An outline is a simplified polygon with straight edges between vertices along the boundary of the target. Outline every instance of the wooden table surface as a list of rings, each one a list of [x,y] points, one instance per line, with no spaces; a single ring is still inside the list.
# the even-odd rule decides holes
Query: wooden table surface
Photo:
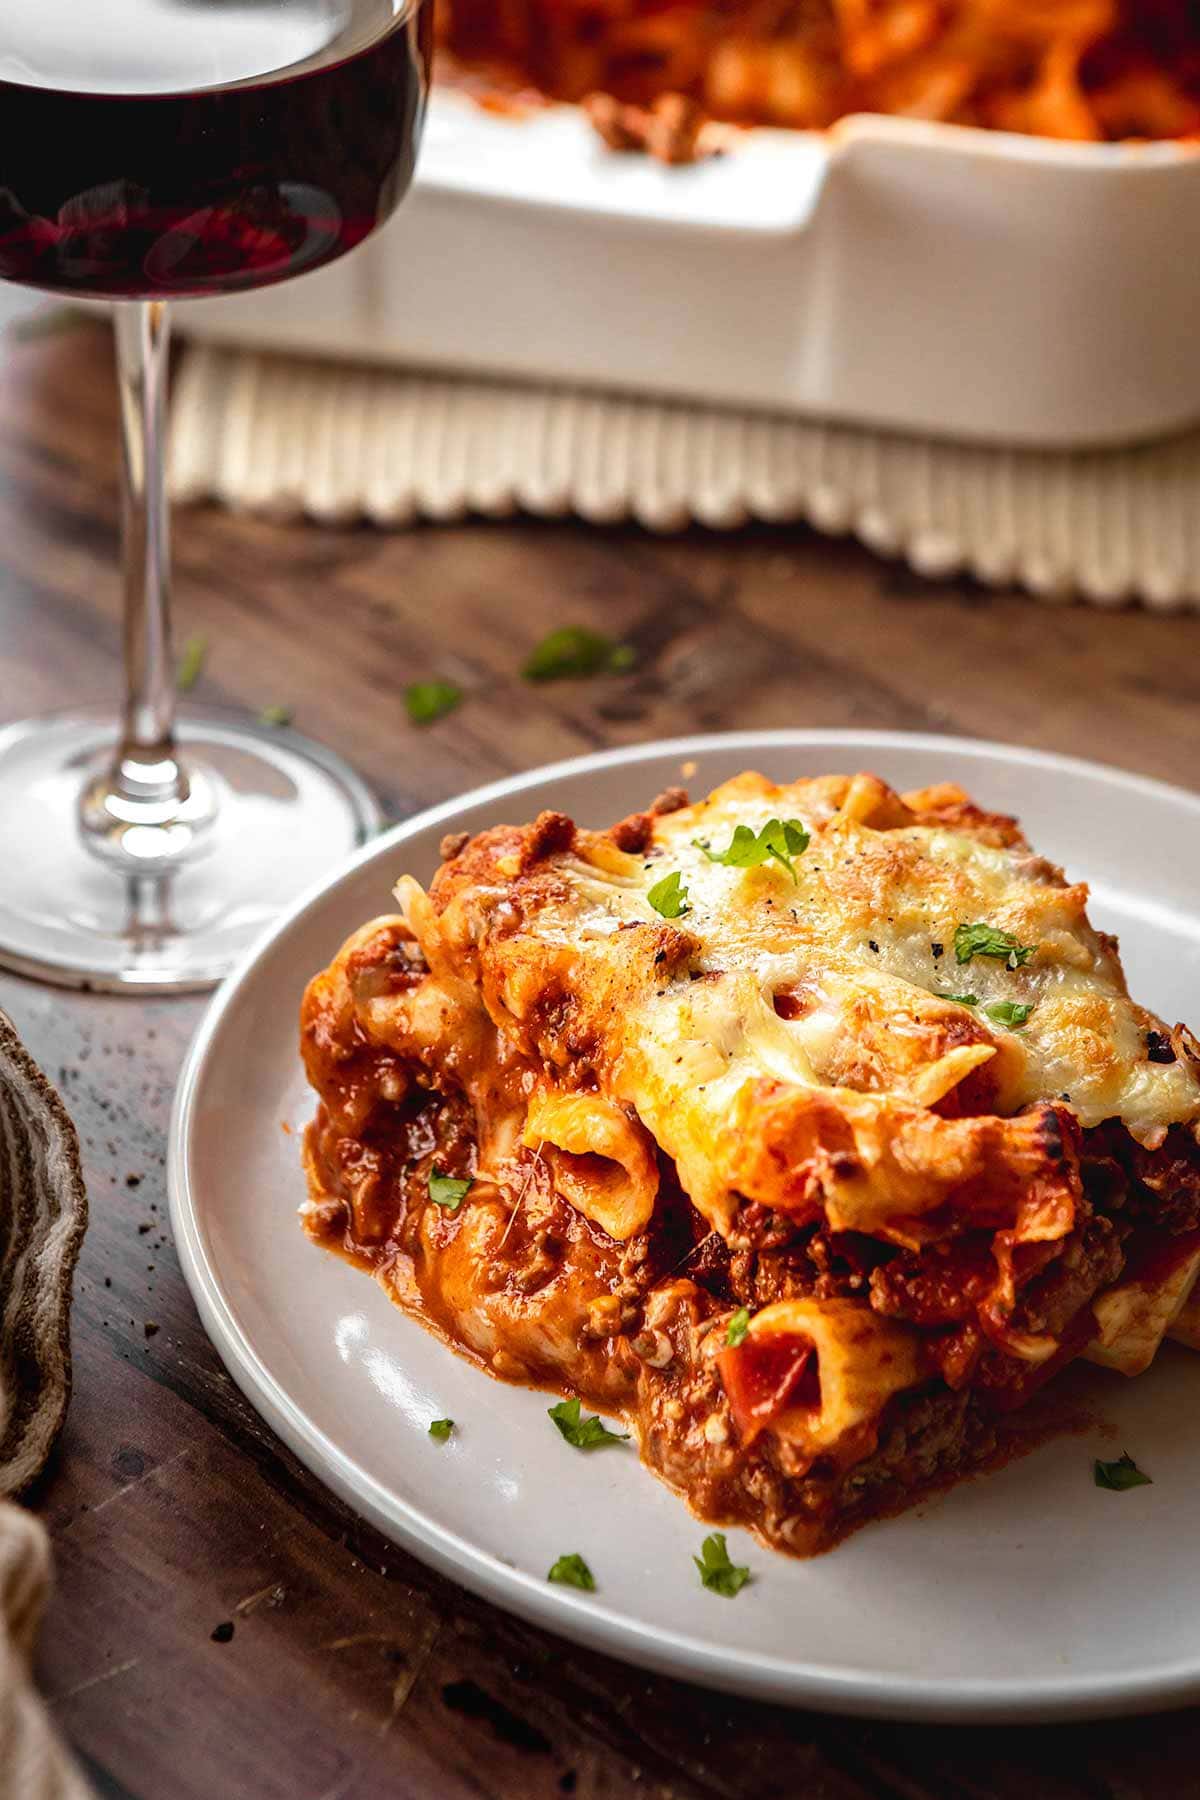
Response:
[[[793,1800],[1153,1800],[1200,1793],[1200,1711],[1079,1727],[966,1729],[844,1721],[723,1698],[577,1650],[462,1593],[368,1530],[300,1468],[240,1397],[207,1341],[180,1275],[165,1218],[164,1133],[177,1070],[204,1002],[79,997],[0,975],[0,1000],[65,1096],[84,1142],[91,1211],[74,1309],[75,1395],[59,1449],[33,1500],[54,1533],[58,1590],[41,1644],[40,1681],[101,1795],[151,1800],[359,1800],[377,1796]],[[206,632],[212,652],[195,697],[249,709],[285,702],[301,727],[354,761],[396,817],[505,771],[598,747],[703,728],[800,725],[898,727],[980,734],[1087,755],[1196,786],[1200,737],[1200,618],[1055,607],[962,585],[930,586],[851,547],[788,530],[656,540],[637,531],[526,523],[430,527],[394,535],[273,525],[206,510],[179,516],[175,535],[179,632]],[[91,325],[55,337],[0,343],[0,719],[116,694],[115,395],[105,333]],[[514,676],[524,649],[562,622],[590,624],[635,643],[641,658],[635,675],[531,690]],[[460,712],[422,731],[405,721],[403,684],[436,672],[460,680],[470,693]]]

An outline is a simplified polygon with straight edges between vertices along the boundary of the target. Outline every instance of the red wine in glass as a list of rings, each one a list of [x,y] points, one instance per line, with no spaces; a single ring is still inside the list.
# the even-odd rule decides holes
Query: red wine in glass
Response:
[[[186,719],[177,732],[169,617],[168,523],[164,487],[167,300],[219,295],[301,275],[356,247],[394,211],[411,180],[427,91],[431,13],[422,0],[0,0],[0,278],[59,293],[115,300],[124,462],[122,506],[127,691],[121,725],[83,711],[24,721],[0,731],[0,833],[10,873],[0,890],[0,963],[70,984],[147,992],[210,986],[285,902],[378,825],[378,809],[350,769],[299,735],[216,716]]]
[[[0,12],[0,278],[60,292],[143,299],[217,293],[275,282],[350,250],[393,211],[411,176],[426,79],[429,9],[397,11],[390,0],[285,0],[4,0]]]

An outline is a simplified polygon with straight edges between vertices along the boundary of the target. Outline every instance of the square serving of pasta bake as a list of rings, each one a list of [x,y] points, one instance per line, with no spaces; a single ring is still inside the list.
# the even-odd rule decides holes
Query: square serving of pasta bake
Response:
[[[396,913],[366,922],[307,987],[302,1052],[320,1103],[307,1133],[305,1230],[374,1274],[397,1304],[492,1376],[565,1394],[560,1427],[608,1434],[577,1402],[622,1423],[647,1463],[705,1520],[746,1525],[779,1551],[812,1555],[864,1522],[1002,1460],[1030,1439],[1022,1424],[1080,1358],[1135,1376],[1169,1335],[1200,1348],[1200,1045],[1185,1025],[1161,1021],[1129,998],[1115,940],[1088,923],[1087,890],[1029,847],[1014,819],[982,810],[953,784],[900,794],[869,773],[776,783],[747,772],[695,804],[674,788],[604,832],[584,829],[560,812],[446,841],[430,891],[402,876]]]

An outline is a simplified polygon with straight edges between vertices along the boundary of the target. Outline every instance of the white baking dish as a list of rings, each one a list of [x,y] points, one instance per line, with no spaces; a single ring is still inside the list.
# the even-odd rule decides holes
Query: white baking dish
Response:
[[[878,116],[853,117],[828,134],[751,131],[724,158],[677,169],[605,151],[575,108],[553,107],[519,119],[493,115],[453,92],[435,92],[414,193],[391,224],[352,257],[272,291],[179,308],[183,330],[264,346],[558,380],[834,418],[960,438],[1042,445],[1100,445],[1156,436],[1200,418],[1200,154],[1180,144],[1082,146]]]

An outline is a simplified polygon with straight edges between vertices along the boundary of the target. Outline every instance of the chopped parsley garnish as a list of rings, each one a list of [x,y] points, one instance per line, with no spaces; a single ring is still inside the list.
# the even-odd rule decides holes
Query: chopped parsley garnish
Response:
[[[177,690],[182,693],[190,692],[204,670],[209,650],[209,640],[204,634],[193,634],[186,641],[179,663],[176,676]]]
[[[693,1558],[704,1587],[726,1597],[734,1597],[750,1578],[750,1567],[734,1565],[729,1557],[725,1535],[715,1531],[704,1540],[700,1556]]]
[[[783,820],[774,818],[767,821],[757,834],[744,824],[735,826],[730,843],[723,852],[713,852],[703,840],[693,840],[710,862],[737,868],[751,868],[760,866],[769,860],[777,861],[797,880],[793,859],[807,848],[811,836],[802,822],[795,819]]]
[[[587,1592],[594,1592],[596,1588],[595,1579],[588,1565],[582,1556],[577,1553],[568,1553],[559,1556],[549,1570],[547,1576],[547,1581],[572,1586]]]
[[[257,722],[264,726],[279,728],[285,728],[291,725],[293,718],[292,710],[284,705],[273,704],[262,707],[257,716]]]
[[[454,682],[432,679],[411,683],[405,690],[405,703],[409,719],[416,724],[432,723],[455,709],[463,699],[462,691]]]
[[[737,1347],[743,1342],[747,1335],[751,1315],[747,1308],[743,1307],[734,1313],[729,1322],[726,1335],[726,1342],[729,1347]]]
[[[428,1179],[428,1189],[429,1197],[432,1202],[448,1211],[457,1211],[473,1184],[473,1178],[455,1178],[444,1174],[435,1167],[431,1169]]]
[[[440,1418],[431,1422],[428,1428],[428,1433],[430,1437],[440,1442],[448,1440],[455,1427],[455,1421],[449,1418]]]
[[[692,910],[687,899],[688,889],[683,880],[681,872],[676,870],[665,876],[651,887],[647,894],[647,903],[664,918],[671,919],[682,917]]]
[[[1152,1485],[1152,1478],[1139,1469],[1128,1453],[1123,1453],[1119,1459],[1109,1462],[1094,1460],[1094,1482],[1097,1487],[1114,1491],[1122,1491],[1143,1485]]]
[[[950,1003],[971,1007],[979,1005],[978,996],[972,993],[959,993],[957,994],[940,994],[939,997]]]
[[[522,667],[522,677],[532,682],[585,677],[603,673],[622,672],[632,667],[637,659],[633,646],[616,642],[603,634],[581,627],[568,626],[551,631],[534,649]]]
[[[983,1009],[987,1017],[997,1024],[1011,1028],[1019,1027],[1027,1020],[1033,1009],[1032,1003],[1024,1003],[1001,1001],[987,1006]]]
[[[581,1416],[581,1402],[578,1396],[558,1403],[548,1410],[548,1414],[565,1440],[577,1449],[588,1450],[625,1440],[629,1434],[612,1432],[598,1416]]]
[[[1008,969],[1015,969],[1029,960],[1037,945],[1022,946],[1012,934],[983,922],[961,923],[956,927],[954,941],[956,960],[960,965],[968,963],[977,955],[1004,960]]]

